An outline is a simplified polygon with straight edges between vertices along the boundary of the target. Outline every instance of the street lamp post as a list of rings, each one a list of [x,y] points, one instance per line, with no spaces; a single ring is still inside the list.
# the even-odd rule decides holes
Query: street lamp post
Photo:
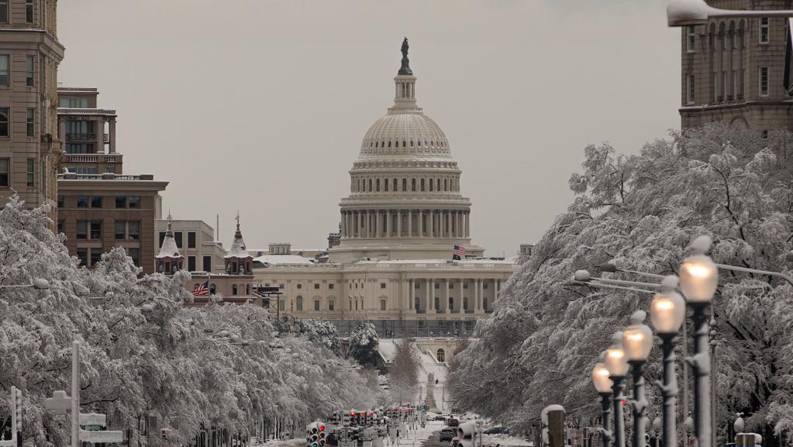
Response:
[[[24,284],[4,285],[0,285],[0,289],[14,289],[31,288],[39,290],[46,290],[50,288],[49,282],[45,279],[37,278],[32,280],[32,284]]]
[[[592,371],[592,379],[595,387],[600,396],[602,426],[600,431],[602,439],[603,447],[610,447],[611,433],[608,429],[611,399],[613,382],[610,378],[609,371],[602,362],[598,362],[594,367]]]
[[[704,254],[709,250],[711,243],[710,237],[700,236],[690,245],[695,254],[683,260],[680,266],[680,287],[689,305],[693,310],[695,355],[685,360],[691,365],[695,375],[694,390],[694,427],[699,447],[711,447],[711,389],[709,376],[711,368],[709,336],[709,317],[707,313],[718,284],[718,269],[714,262]]]
[[[622,345],[623,333],[618,331],[613,337],[613,345],[607,349],[605,354],[604,363],[613,382],[613,406],[614,418],[613,431],[614,447],[625,447],[625,434],[624,419],[622,403],[625,398],[623,394],[624,388],[624,380],[629,368],[624,350]]]
[[[756,10],[752,11],[740,10],[730,10],[715,8],[710,6],[703,0],[671,0],[668,5],[667,12],[668,26],[673,27],[690,26],[704,24],[710,19],[715,18],[738,17],[789,17],[793,16],[793,10]]]
[[[676,410],[676,398],[678,390],[675,366],[674,341],[685,319],[685,301],[675,290],[678,284],[678,278],[672,275],[663,280],[664,288],[661,293],[655,295],[650,306],[651,322],[662,342],[661,346],[663,357],[663,381],[657,383],[662,393],[663,400],[662,417],[663,447],[677,447]]]
[[[623,345],[626,358],[631,367],[633,382],[633,398],[632,402],[633,414],[633,438],[632,447],[645,447],[646,421],[645,410],[648,404],[645,393],[645,384],[642,372],[653,345],[653,335],[649,327],[643,324],[646,317],[646,312],[640,310],[635,312],[631,317],[631,325],[627,327],[623,333]]]

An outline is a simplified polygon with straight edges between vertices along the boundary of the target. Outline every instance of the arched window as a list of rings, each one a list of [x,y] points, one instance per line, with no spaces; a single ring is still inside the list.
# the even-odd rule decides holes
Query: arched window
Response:
[[[335,300],[333,299],[328,299],[328,310],[330,311],[334,311],[335,309]]]
[[[234,296],[238,295],[238,289],[237,284],[232,284],[232,295]]]
[[[380,179],[378,178],[375,183],[376,183],[376,187],[375,191],[378,192],[380,192]]]
[[[373,189],[372,180],[370,177],[368,180],[368,192],[372,192]]]
[[[412,140],[410,140],[410,147],[413,147],[414,145],[414,141]]]
[[[407,191],[407,180],[408,179],[404,178],[402,180],[402,190],[403,192]]]
[[[380,302],[380,310],[382,311],[386,311],[387,307],[387,300],[385,299],[381,299]]]
[[[421,147],[422,145],[422,141],[420,140],[419,139],[417,143],[418,147]]]
[[[443,183],[443,189],[444,191],[448,191],[448,179],[446,178],[444,178]]]
[[[436,353],[436,360],[439,362],[445,362],[445,351],[442,349],[438,349]]]
[[[425,182],[424,178],[421,178],[420,183],[420,189],[422,192],[425,191]]]
[[[414,177],[412,180],[412,191],[415,192],[416,190],[416,180]]]
[[[406,142],[404,139],[402,142],[402,147],[406,147]]]
[[[320,311],[320,299],[317,297],[315,297],[314,300],[314,311],[316,312]]]
[[[441,189],[441,180],[440,178],[436,178],[436,190],[440,191]]]
[[[298,312],[302,312],[303,310],[303,297],[299,295],[296,298],[296,308]]]
[[[397,179],[395,177],[392,182],[392,189],[395,193],[397,191],[398,183]]]
[[[430,180],[429,183],[429,191],[433,191],[433,183],[432,179],[428,179]]]
[[[384,191],[387,192],[389,191],[389,184],[388,179],[384,179]]]
[[[389,149],[392,145],[392,143],[390,140],[388,143],[388,144]]]

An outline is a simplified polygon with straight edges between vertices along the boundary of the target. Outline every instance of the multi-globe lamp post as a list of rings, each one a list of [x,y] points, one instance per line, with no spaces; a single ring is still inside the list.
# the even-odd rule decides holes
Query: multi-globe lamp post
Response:
[[[604,447],[610,447],[610,443],[612,436],[609,430],[609,419],[613,382],[610,377],[609,372],[604,363],[598,361],[593,368],[592,373],[592,378],[594,386],[600,397],[602,426],[601,431],[601,436]]]
[[[613,447],[625,447],[625,433],[623,407],[623,402],[625,398],[623,394],[624,388],[624,381],[629,369],[625,352],[622,345],[623,339],[623,332],[616,332],[613,337],[613,343],[606,351],[604,357],[604,364],[613,383],[612,389],[613,413],[614,421],[612,435],[614,441]]]
[[[718,269],[716,265],[706,254],[711,245],[711,239],[707,236],[700,236],[692,242],[690,248],[694,251],[692,255],[683,260],[680,266],[680,287],[688,305],[693,311],[694,335],[693,335],[695,355],[685,360],[692,366],[695,374],[694,389],[694,428],[698,446],[711,447],[711,396],[710,375],[711,371],[709,335],[709,317],[707,312],[717,288],[718,282]]]
[[[661,341],[663,364],[663,374],[662,381],[658,383],[663,398],[662,417],[662,442],[664,447],[677,447],[676,410],[676,398],[678,391],[675,363],[675,338],[679,332],[685,319],[686,302],[676,291],[678,280],[674,275],[664,279],[662,291],[654,296],[650,306],[650,316],[652,324]]]
[[[646,440],[645,436],[647,419],[645,415],[645,410],[648,405],[645,392],[645,384],[643,376],[643,367],[648,358],[653,346],[653,335],[651,329],[643,323],[646,318],[646,312],[638,310],[631,317],[631,325],[624,330],[622,343],[625,356],[631,368],[633,383],[633,398],[632,402],[633,414],[633,447],[645,447]]]

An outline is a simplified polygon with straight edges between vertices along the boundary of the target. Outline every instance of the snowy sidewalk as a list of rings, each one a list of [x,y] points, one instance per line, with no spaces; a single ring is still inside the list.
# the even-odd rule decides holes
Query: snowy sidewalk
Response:
[[[401,436],[398,441],[398,446],[395,444],[390,444],[390,440],[387,439],[383,446],[388,447],[421,447],[424,442],[430,439],[434,432],[440,431],[443,426],[443,422],[437,421],[428,421],[423,429],[419,424],[416,424],[417,430],[408,430],[405,436]]]

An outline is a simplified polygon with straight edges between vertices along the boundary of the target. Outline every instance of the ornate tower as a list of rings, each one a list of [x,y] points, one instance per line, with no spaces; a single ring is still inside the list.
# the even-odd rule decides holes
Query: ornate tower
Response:
[[[248,275],[252,274],[252,256],[246,250],[246,246],[240,228],[240,221],[239,214],[236,215],[236,228],[233,242],[229,254],[224,257],[225,267],[226,273],[234,275]]]
[[[184,257],[180,253],[176,243],[172,229],[172,218],[169,212],[167,230],[158,254],[155,256],[156,272],[171,275],[183,268]]]
[[[369,128],[362,141],[359,156],[350,171],[350,195],[341,201],[341,244],[330,249],[331,261],[345,263],[368,257],[384,259],[450,259],[454,244],[465,246],[468,255],[482,254],[482,249],[470,244],[470,200],[460,194],[460,170],[451,155],[447,138],[439,126],[417,106],[415,85],[417,79],[409,65],[407,38],[402,43],[402,57],[401,66],[395,79],[395,96],[393,106]]]

